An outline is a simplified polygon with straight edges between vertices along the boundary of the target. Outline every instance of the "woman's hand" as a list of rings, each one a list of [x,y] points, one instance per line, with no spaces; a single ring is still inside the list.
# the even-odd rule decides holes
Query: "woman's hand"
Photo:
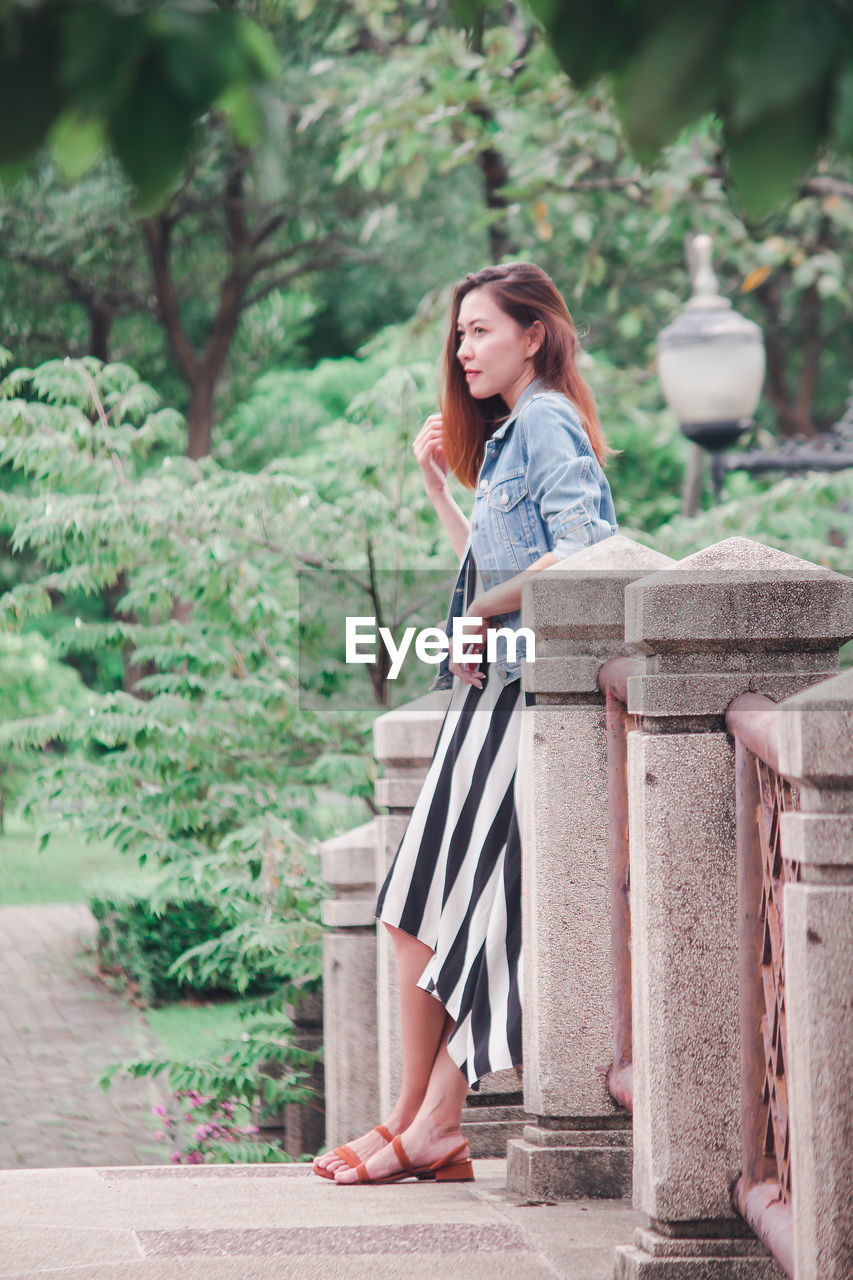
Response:
[[[471,610],[461,616],[468,620],[466,634],[474,638],[464,644],[463,650],[470,660],[463,663],[456,663],[451,659],[449,666],[450,672],[459,678],[462,683],[476,686],[479,690],[483,687],[484,672],[478,667],[485,647],[488,619],[477,612],[474,606],[477,602],[472,602]],[[474,622],[480,623],[479,632],[475,631]]]
[[[431,498],[439,496],[446,487],[446,479],[449,469],[443,446],[443,419],[440,412],[429,416],[413,443],[413,449],[423,476],[427,495]]]

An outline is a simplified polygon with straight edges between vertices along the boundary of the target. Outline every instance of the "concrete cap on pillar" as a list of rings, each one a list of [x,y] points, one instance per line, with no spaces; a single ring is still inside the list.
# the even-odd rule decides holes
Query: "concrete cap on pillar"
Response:
[[[728,651],[754,653],[833,650],[853,634],[853,579],[745,537],[731,537],[682,559],[670,569],[650,575],[626,588],[626,640],[645,654]]]
[[[788,777],[809,782],[813,786],[830,789],[853,789],[853,668],[791,697],[778,705],[777,716],[780,770]]]
[[[538,643],[554,638],[577,639],[612,637],[623,639],[624,611],[624,594],[626,585],[675,563],[670,557],[617,533],[531,576],[523,586],[522,603],[524,625],[534,628]]]
[[[364,887],[373,889],[376,842],[378,838],[378,824],[375,818],[360,826],[328,839],[320,844],[321,864],[323,878],[332,888],[347,892]]]
[[[522,625],[533,629],[536,639],[536,662],[522,661],[522,679],[525,690],[541,694],[561,695],[581,693],[599,696],[597,677],[601,666],[609,658],[626,652],[624,637],[624,601],[626,584],[673,563],[670,557],[617,533],[529,577],[522,590]]]

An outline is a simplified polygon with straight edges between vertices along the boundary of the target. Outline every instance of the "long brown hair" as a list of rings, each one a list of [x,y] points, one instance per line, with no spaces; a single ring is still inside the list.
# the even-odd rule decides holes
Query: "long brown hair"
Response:
[[[475,289],[486,287],[501,309],[525,330],[539,320],[544,327],[544,340],[533,358],[535,374],[542,378],[548,388],[564,393],[574,404],[598,461],[603,465],[608,454],[615,452],[608,446],[598,419],[593,393],[578,372],[575,357],[578,344],[575,328],[565,302],[548,275],[533,263],[517,262],[485,268],[469,275],[454,290],[444,362],[445,392],[442,405],[444,450],[450,468],[466,486],[473,489],[482,462],[485,443],[509,413],[500,395],[478,400],[471,395],[457,353],[459,342],[457,330],[461,301]]]

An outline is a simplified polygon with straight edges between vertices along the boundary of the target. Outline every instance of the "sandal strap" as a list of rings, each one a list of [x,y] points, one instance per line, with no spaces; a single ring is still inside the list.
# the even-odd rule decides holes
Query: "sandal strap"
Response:
[[[385,1125],[379,1124],[373,1128],[387,1143],[393,1143],[393,1136]]]
[[[449,1152],[446,1156],[441,1158],[428,1167],[430,1171],[434,1171],[452,1164],[456,1162],[456,1158],[469,1145],[467,1140],[463,1140],[463,1142]]]
[[[361,1158],[348,1146],[344,1145],[335,1149],[332,1154],[340,1158],[351,1168],[357,1167],[361,1162]]]
[[[412,1171],[415,1167],[410,1160],[406,1153],[399,1135],[393,1138],[392,1143],[393,1149],[402,1168],[407,1171]]]

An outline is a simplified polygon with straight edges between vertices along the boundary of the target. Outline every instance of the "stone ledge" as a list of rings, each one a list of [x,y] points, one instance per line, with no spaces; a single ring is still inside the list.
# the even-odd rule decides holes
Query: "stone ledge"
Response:
[[[529,1124],[524,1127],[523,1137],[526,1142],[538,1148],[547,1147],[577,1148],[594,1147],[630,1148],[632,1144],[632,1130],[630,1126],[624,1128],[588,1129],[556,1129],[544,1128],[535,1124]]]
[[[613,1280],[787,1280],[785,1273],[759,1242],[753,1239],[679,1239],[662,1236],[655,1232],[642,1229],[636,1233],[634,1246],[616,1246]]]
[[[795,670],[782,674],[776,671],[700,674],[694,673],[630,676],[627,681],[628,713],[660,718],[690,715],[707,715],[722,714],[734,698],[745,692],[757,692],[779,701],[834,676],[834,671],[809,671],[804,673]]]
[[[513,1139],[507,1147],[507,1189],[536,1200],[591,1198],[628,1198],[631,1194],[633,1150],[629,1146],[586,1145],[540,1147],[522,1139]]]
[[[790,812],[780,814],[780,831],[783,851],[786,858],[808,866],[817,865],[844,867],[853,865],[853,814],[835,813],[818,814],[814,813]]]
[[[326,899],[321,905],[321,918],[323,925],[333,929],[354,928],[370,928],[376,925],[375,910],[375,898],[368,899]]]

